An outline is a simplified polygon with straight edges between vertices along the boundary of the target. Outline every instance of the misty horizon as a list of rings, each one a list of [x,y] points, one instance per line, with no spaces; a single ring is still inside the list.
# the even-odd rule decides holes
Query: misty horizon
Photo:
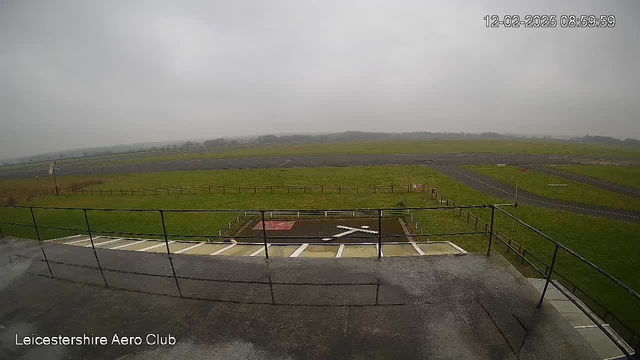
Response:
[[[0,116],[3,126],[0,136],[0,158],[5,159],[76,149],[156,142],[256,136],[267,134],[303,134],[351,131],[378,132],[485,132],[574,136],[595,135],[640,139],[639,75],[635,59],[640,52],[636,36],[640,29],[635,17],[640,7],[636,1],[605,3],[595,1],[545,2],[523,5],[505,1],[488,1],[481,4],[456,1],[445,4],[428,4],[422,1],[326,2],[178,2],[148,1],[96,3],[4,1],[0,7],[0,80]],[[615,14],[617,26],[607,29],[487,29],[483,17],[489,14]]]

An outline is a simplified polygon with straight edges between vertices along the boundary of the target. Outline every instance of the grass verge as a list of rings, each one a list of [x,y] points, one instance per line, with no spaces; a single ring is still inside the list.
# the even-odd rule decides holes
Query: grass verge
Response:
[[[560,165],[556,168],[567,170],[589,176],[606,180],[640,189],[640,166],[599,165]]]
[[[517,176],[519,189],[535,194],[555,199],[608,207],[636,211],[640,211],[640,199],[638,199],[598,188],[598,187],[558,176],[534,171],[520,172],[519,167],[515,166],[479,165],[464,165],[465,168],[493,178],[499,181],[515,186]],[[546,186],[546,184],[567,184],[567,187],[560,187]]]

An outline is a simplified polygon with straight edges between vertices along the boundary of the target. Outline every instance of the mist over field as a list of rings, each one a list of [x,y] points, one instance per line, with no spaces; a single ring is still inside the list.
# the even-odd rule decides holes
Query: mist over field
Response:
[[[636,62],[640,48],[636,36],[640,31],[636,16],[640,7],[636,1],[603,2],[597,1],[537,2],[526,6],[508,1],[467,2],[383,1],[237,1],[186,1],[30,2],[11,0],[0,4],[0,122],[0,159],[90,147],[271,134],[343,132],[348,130],[380,132],[486,132],[572,136],[597,135],[640,139],[639,105],[637,98],[640,81]],[[573,14],[616,15],[616,26],[608,29],[489,29],[482,18],[491,14]]]

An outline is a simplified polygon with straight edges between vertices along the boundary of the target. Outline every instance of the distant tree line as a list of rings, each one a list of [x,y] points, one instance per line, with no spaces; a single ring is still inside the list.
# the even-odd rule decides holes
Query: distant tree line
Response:
[[[587,135],[580,139],[584,142],[601,144],[614,145],[628,145],[633,146],[640,147],[640,140],[631,138],[627,138],[623,140],[611,137],[605,136],[593,136]]]
[[[293,134],[289,135],[263,135],[252,138],[238,139],[216,138],[199,143],[190,141],[150,147],[142,144],[132,145],[121,145],[105,148],[85,149],[66,151],[58,154],[52,153],[28,157],[11,161],[4,161],[3,165],[44,161],[116,154],[124,154],[138,152],[173,151],[181,149],[212,148],[230,147],[239,145],[301,143],[370,140],[395,139],[470,139],[523,138],[523,136],[506,135],[493,132],[471,133],[457,132],[413,132],[391,133],[378,132],[346,131],[346,132],[310,135]],[[611,145],[622,145],[640,147],[640,140],[629,138],[623,140],[606,136],[593,136],[587,135],[581,138],[572,138],[571,141]],[[541,136],[542,139],[551,139],[551,136]]]

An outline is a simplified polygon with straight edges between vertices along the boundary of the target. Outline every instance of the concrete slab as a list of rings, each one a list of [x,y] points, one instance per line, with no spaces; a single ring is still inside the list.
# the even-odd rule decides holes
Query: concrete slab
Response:
[[[459,250],[450,244],[446,243],[426,243],[416,242],[417,246],[423,251],[425,255],[434,255],[455,254],[460,254]]]
[[[356,257],[377,257],[377,247],[374,245],[345,245],[341,257],[345,258]]]
[[[178,242],[174,242],[169,244],[169,248],[172,254],[178,251],[179,251],[197,244],[191,243]],[[149,252],[164,253],[166,254],[166,246],[162,247],[156,248],[149,250],[147,251]]]
[[[596,327],[589,328],[577,328],[576,331],[582,335],[592,346],[600,356],[604,359],[610,359],[619,357],[624,358],[624,354],[602,331],[602,330]]]
[[[552,305],[560,312],[564,314],[565,313],[578,313],[583,314],[583,311],[570,301],[568,300],[548,300],[548,302]]]
[[[126,242],[122,239],[114,238],[110,238],[108,241],[94,242],[94,246],[97,248],[109,248],[125,244]]]
[[[65,242],[65,245],[76,246],[86,246],[91,244],[89,237],[85,238],[87,239],[77,240],[76,240]]]
[[[100,248],[113,249],[118,247],[122,247],[129,244],[133,244],[139,241],[135,240],[121,239],[116,242],[108,244],[103,244],[99,246]],[[125,250],[127,248],[125,247],[121,249]]]
[[[219,254],[219,255],[226,256],[248,256],[256,251],[261,249],[264,248],[263,245],[237,245]]]
[[[120,358],[143,359],[172,358],[255,359],[517,359],[599,359],[598,355],[551,305],[536,309],[535,289],[500,255],[387,257],[379,261],[371,258],[323,259],[274,258],[268,263],[259,257],[174,255],[173,262],[179,279],[174,279],[169,261],[163,254],[102,249],[97,251],[101,264],[113,270],[105,273],[109,288],[99,284],[102,278],[98,270],[75,266],[95,259],[90,248],[51,244],[46,247],[47,254],[61,261],[54,269],[55,279],[32,274],[47,274],[47,267],[34,252],[32,263],[24,270],[6,271],[4,265],[0,277],[12,276],[7,286],[0,287],[0,323],[7,328],[0,332],[0,358]],[[32,334],[43,335],[94,333],[110,337],[114,334],[137,336],[152,333],[170,334],[178,340],[176,346],[81,346],[42,348],[15,345],[15,334],[23,336]],[[149,276],[140,272],[164,275]]]
[[[129,246],[124,247],[118,250],[135,251],[140,250],[148,247],[151,246],[160,244],[160,241],[150,240],[139,240],[137,243]]]
[[[382,251],[385,257],[400,256],[419,256],[415,248],[410,244],[388,245],[382,244]]]
[[[595,324],[588,316],[583,313],[579,313],[572,312],[568,313],[564,313],[562,314],[572,326],[588,326],[595,325]]]
[[[335,258],[338,250],[339,245],[310,245],[297,257],[308,258]]]
[[[55,241],[55,242],[72,245],[83,241],[84,240],[89,240],[89,236],[87,235],[81,235],[79,236],[74,236],[62,239]]]
[[[230,245],[228,244],[205,244],[203,245],[186,251],[180,254],[199,255],[209,255],[226,247]]]
[[[271,245],[268,249],[269,256],[272,257],[288,257],[299,247],[296,245]],[[264,256],[264,252],[259,255],[257,256]]]
[[[620,344],[625,344],[623,339],[578,298],[564,287],[560,282],[554,280],[549,286],[545,295],[545,301],[550,304],[560,312],[575,329],[578,333],[582,335],[592,348],[604,359],[610,359],[625,358],[624,354],[616,344],[591,320],[587,314],[595,318],[599,323],[604,325],[612,336],[618,339]],[[545,279],[528,279],[537,291],[541,294],[545,283]],[[580,304],[582,309],[569,300],[569,297]],[[627,351],[633,354],[633,350],[627,346]]]

